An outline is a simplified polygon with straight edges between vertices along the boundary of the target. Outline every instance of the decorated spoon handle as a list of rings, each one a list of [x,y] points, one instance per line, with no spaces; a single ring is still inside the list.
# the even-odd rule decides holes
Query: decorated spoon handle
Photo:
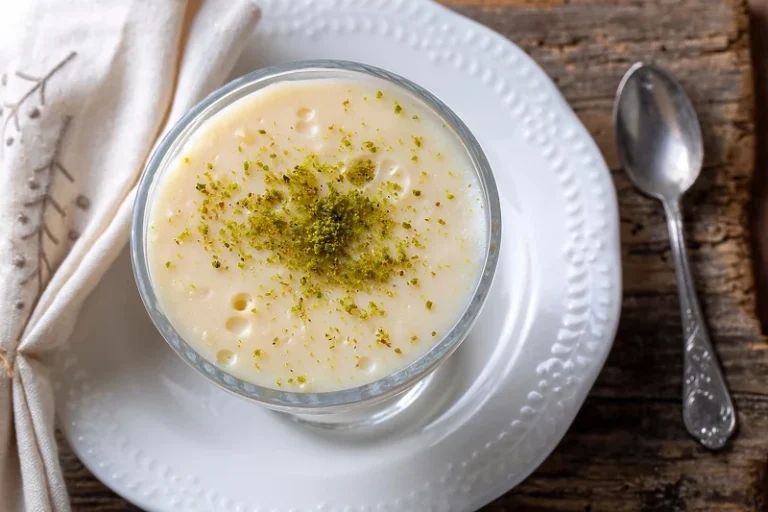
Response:
[[[687,431],[700,441],[702,445],[710,449],[722,448],[735,430],[736,422],[734,407],[715,352],[710,341],[708,331],[697,298],[690,271],[685,247],[679,202],[664,202],[672,252],[674,260],[685,342],[684,349],[683,400],[683,418]]]

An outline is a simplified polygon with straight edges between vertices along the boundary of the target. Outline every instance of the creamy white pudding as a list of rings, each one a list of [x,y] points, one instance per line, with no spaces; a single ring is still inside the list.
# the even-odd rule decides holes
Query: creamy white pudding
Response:
[[[383,81],[370,79],[318,79],[272,84],[227,106],[196,128],[175,160],[159,178],[151,197],[147,254],[152,282],[162,311],[185,340],[202,355],[236,377],[263,386],[301,392],[326,392],[358,386],[392,374],[422,356],[452,328],[471,298],[483,265],[487,241],[482,192],[468,156],[453,132],[423,103]]]

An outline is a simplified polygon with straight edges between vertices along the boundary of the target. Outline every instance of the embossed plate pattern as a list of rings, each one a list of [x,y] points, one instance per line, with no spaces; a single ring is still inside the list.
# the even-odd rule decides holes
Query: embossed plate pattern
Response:
[[[348,0],[286,1],[261,1],[266,15],[236,69],[237,75],[265,65],[297,59],[334,58],[363,61],[389,69],[425,86],[451,106],[477,136],[493,166],[502,199],[504,230],[499,267],[488,303],[470,337],[436,374],[425,395],[393,422],[375,430],[343,433],[319,431],[300,425],[214,388],[176,357],[156,332],[137,297],[126,252],[116,263],[85,305],[72,341],[55,368],[59,422],[74,450],[99,479],[140,507],[151,511],[292,512],[472,511],[508,490],[532,472],[558,443],[578,411],[609,352],[619,316],[621,288],[616,201],[610,175],[593,141],[545,74],[526,54],[502,37],[429,1]]]

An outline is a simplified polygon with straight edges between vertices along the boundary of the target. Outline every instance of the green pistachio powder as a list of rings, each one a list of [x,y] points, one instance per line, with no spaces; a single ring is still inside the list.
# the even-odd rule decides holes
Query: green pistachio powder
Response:
[[[263,194],[246,193],[241,199],[231,200],[240,187],[237,183],[214,180],[206,173],[206,181],[196,185],[203,197],[200,209],[201,219],[198,229],[207,250],[212,253],[212,265],[216,268],[223,268],[218,254],[223,251],[237,254],[240,268],[244,268],[257,252],[268,251],[267,263],[280,263],[290,270],[301,272],[303,288],[313,296],[318,288],[341,287],[348,291],[369,290],[373,283],[386,283],[395,272],[411,268],[411,259],[405,251],[411,245],[407,239],[394,239],[391,232],[393,224],[390,206],[383,198],[371,198],[356,188],[341,192],[332,182],[345,180],[339,165],[321,163],[315,154],[310,154],[302,164],[289,171],[278,173],[258,165],[267,188]],[[373,178],[372,172],[352,167],[352,183],[363,184]],[[315,173],[327,173],[333,181],[321,185]],[[218,221],[224,226],[215,233],[209,228],[211,221]],[[396,251],[391,250],[393,239]]]
[[[238,182],[227,178],[215,180],[211,174],[214,166],[208,162],[195,188],[200,196],[198,212],[197,237],[187,228],[174,239],[178,245],[196,239],[211,256],[211,266],[222,271],[231,270],[220,255],[227,253],[236,255],[239,269],[245,269],[257,257],[267,256],[261,262],[268,264],[281,264],[300,275],[301,296],[292,310],[298,316],[305,316],[306,299],[322,299],[324,290],[331,288],[342,289],[348,295],[338,301],[343,310],[363,319],[387,314],[372,301],[367,308],[357,306],[351,296],[360,291],[371,291],[376,288],[392,296],[392,292],[384,286],[395,275],[403,276],[418,264],[419,256],[411,253],[412,247],[423,248],[423,242],[407,221],[402,223],[408,237],[393,236],[394,221],[388,195],[403,190],[397,183],[387,182],[376,194],[370,195],[360,189],[375,178],[376,164],[367,157],[353,158],[346,167],[342,162],[325,162],[316,153],[309,153],[302,163],[290,169],[274,170],[262,161],[243,161],[242,181],[257,172],[266,187],[262,194],[245,191]],[[342,149],[352,150],[352,134],[332,125],[328,129],[342,131]],[[371,141],[362,141],[360,151],[375,153],[379,148]],[[388,333],[378,331],[376,343],[391,347]],[[412,140],[416,150],[422,148],[425,139],[413,136]],[[431,300],[425,300],[425,309],[431,311],[436,307]],[[401,115],[404,109],[395,101],[394,114]],[[411,286],[418,286],[418,277],[406,282]],[[412,190],[414,197],[422,198],[422,191]],[[320,183],[319,175],[326,175],[326,183]],[[258,130],[261,135],[269,137],[266,130]],[[193,165],[189,158],[184,157],[185,164]],[[383,93],[378,91],[375,98],[382,99]],[[352,187],[342,187],[346,181]],[[212,226],[222,226],[215,232]]]

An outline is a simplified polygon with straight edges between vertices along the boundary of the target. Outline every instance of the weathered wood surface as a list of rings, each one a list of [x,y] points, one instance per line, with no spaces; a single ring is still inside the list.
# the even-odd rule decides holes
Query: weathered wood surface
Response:
[[[485,508],[490,512],[513,510],[631,511],[644,510],[766,510],[768,503],[768,339],[761,336],[757,316],[747,217],[755,148],[754,109],[748,14],[744,0],[444,0],[447,5],[509,37],[533,56],[553,78],[600,146],[611,169],[619,196],[624,270],[624,305],[618,335],[608,363],[586,403],[563,442],[534,475],[516,489]],[[727,450],[713,455],[688,438],[680,419],[681,359],[681,324],[665,226],[660,205],[637,194],[619,168],[613,143],[611,113],[614,91],[625,70],[636,60],[652,61],[673,71],[688,89],[700,116],[706,147],[705,169],[685,202],[688,242],[697,287],[738,408],[739,432]],[[95,480],[62,442],[62,459],[75,511],[99,512],[136,510]]]

